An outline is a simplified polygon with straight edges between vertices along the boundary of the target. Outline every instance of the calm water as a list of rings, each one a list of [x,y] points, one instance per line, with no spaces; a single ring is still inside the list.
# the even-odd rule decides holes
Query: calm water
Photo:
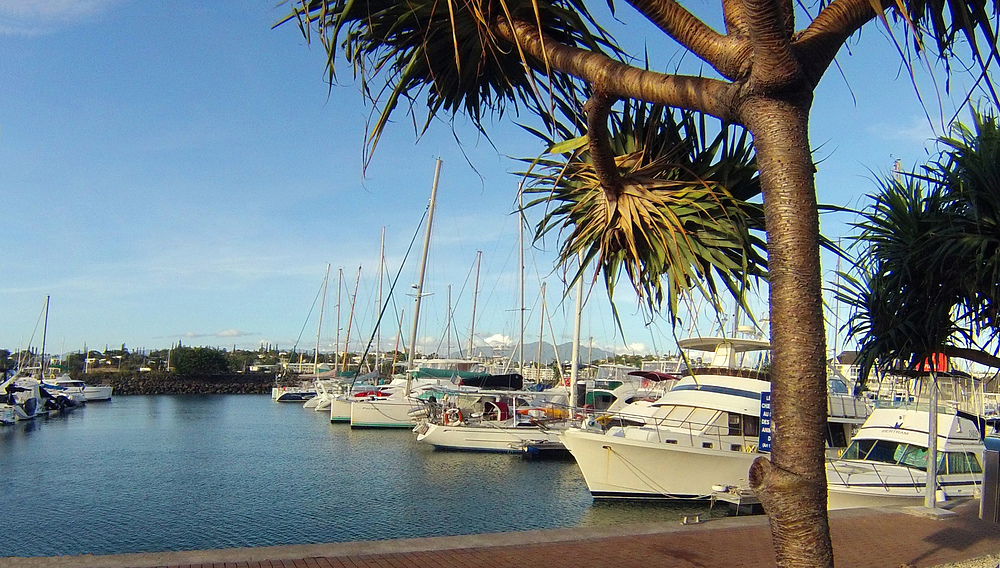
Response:
[[[109,403],[95,403],[64,416],[0,427],[0,496],[6,510],[0,556],[43,556],[86,553],[101,554],[295,544],[447,535],[680,519],[681,515],[708,510],[701,506],[594,503],[574,461],[524,461],[520,456],[436,451],[418,442],[409,430],[352,430],[348,425],[330,424],[328,414],[304,409],[298,404],[277,404],[268,395],[119,396]]]

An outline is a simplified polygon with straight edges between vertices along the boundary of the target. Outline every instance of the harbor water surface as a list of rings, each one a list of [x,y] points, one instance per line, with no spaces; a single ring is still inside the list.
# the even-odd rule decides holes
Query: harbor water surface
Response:
[[[410,430],[360,430],[329,422],[327,413],[303,409],[300,404],[275,403],[266,395],[162,395],[158,396],[117,396],[109,403],[94,403],[65,415],[0,427],[0,496],[7,511],[0,556],[39,556],[167,551],[369,540],[677,520],[695,513],[725,516],[724,506],[711,510],[704,504],[594,503],[573,460],[527,460],[515,455],[437,451],[417,441]]]

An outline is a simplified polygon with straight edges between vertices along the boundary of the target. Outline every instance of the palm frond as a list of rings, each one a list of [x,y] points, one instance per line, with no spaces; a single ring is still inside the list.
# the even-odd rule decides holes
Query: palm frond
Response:
[[[854,224],[857,233],[854,244],[857,260],[853,274],[841,273],[840,284],[835,290],[835,298],[849,307],[850,313],[845,330],[859,345],[860,376],[863,381],[874,368],[887,369],[901,364],[911,367],[955,341],[969,342],[971,338],[962,322],[963,280],[969,269],[962,245],[964,234],[956,203],[943,184],[926,182],[932,178],[908,175],[901,179],[880,180],[880,192],[870,195],[873,204],[862,213],[862,220]]]
[[[1000,96],[987,70],[1000,59],[1000,48],[997,44],[997,32],[1000,21],[1000,5],[982,0],[897,0],[899,7],[894,13],[906,20],[917,51],[923,51],[927,36],[934,42],[938,55],[950,70],[950,60],[956,58],[956,46],[963,40],[968,46],[975,65],[982,72],[978,82],[996,106],[1000,106]]]
[[[415,102],[423,96],[427,112],[420,133],[436,115],[465,113],[481,131],[485,111],[501,117],[508,106],[521,102],[546,120],[552,107],[576,98],[579,87],[575,80],[564,75],[549,75],[545,62],[534,60],[490,31],[498,16],[536,21],[543,33],[564,44],[583,48],[620,57],[620,51],[579,0],[493,0],[485,2],[462,0],[289,0],[292,12],[278,24],[295,20],[308,41],[316,32],[328,54],[327,71],[331,83],[335,80],[337,55],[341,52],[379,113],[370,129],[366,154],[369,160],[383,132],[400,103],[410,101],[409,112],[414,112]]]
[[[560,262],[568,266],[580,254],[601,273],[611,296],[623,272],[651,313],[665,308],[673,321],[678,321],[680,301],[697,290],[716,304],[724,290],[749,314],[746,291],[760,278],[766,277],[766,259],[761,205],[748,202],[761,193],[750,138],[744,131],[721,124],[712,133],[702,116],[652,105],[626,103],[610,120],[611,145],[626,189],[611,208],[590,159],[585,137],[575,139],[575,144],[559,147],[557,141],[546,138],[546,143],[562,152],[524,161],[533,165],[525,174],[530,182],[524,191],[537,196],[525,206],[545,209],[536,229],[536,240],[555,230],[561,235]]]

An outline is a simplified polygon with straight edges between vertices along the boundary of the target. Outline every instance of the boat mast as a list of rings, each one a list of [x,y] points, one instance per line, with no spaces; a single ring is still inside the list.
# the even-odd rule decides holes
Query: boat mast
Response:
[[[536,382],[541,382],[542,356],[542,344],[544,332],[545,312],[545,296],[546,284],[544,281],[541,286],[541,302],[540,321],[538,347],[536,366],[537,369]]]
[[[347,356],[350,336],[358,288],[362,267],[359,266],[358,274],[356,280],[356,284],[352,298],[347,330],[345,342],[344,357],[342,365],[342,371],[346,371],[348,366]],[[360,362],[359,364],[359,370],[360,368]]]
[[[473,294],[472,317],[470,330],[469,351],[469,357],[473,359],[475,319],[477,304],[478,291],[480,268],[482,251],[477,251],[476,272],[475,282]]]
[[[323,287],[317,332],[316,347],[314,356],[313,371],[314,376],[317,373],[319,352],[320,348],[320,341],[322,324],[325,306],[325,301],[327,293],[328,280],[330,268],[330,264],[328,263],[324,280]]]
[[[340,362],[340,345],[339,340],[340,336],[341,310],[341,296],[342,284],[343,270],[341,267],[338,271],[338,283],[337,306],[336,304],[337,312],[337,323],[335,351],[335,358],[334,369],[338,369]],[[345,350],[345,359],[346,357],[346,348]]]
[[[579,379],[579,370],[580,340],[583,287],[583,255],[581,251],[578,255],[578,260],[580,267],[578,279],[576,287],[575,310],[573,338],[571,357],[570,380],[570,408],[571,416],[575,416],[576,412],[577,400],[576,386]]]
[[[381,232],[380,258],[378,296],[378,302],[376,308],[377,315],[382,308],[383,286],[385,258],[384,248],[385,238],[385,227],[382,227]],[[381,344],[380,327],[381,316],[377,321],[376,336],[376,342],[375,365],[377,373],[381,374],[381,363],[380,359],[381,351]]]
[[[438,158],[436,163],[431,193],[429,202],[426,228],[421,262],[418,274],[418,281],[415,287],[415,305],[410,337],[411,343],[407,366],[407,370],[413,370],[415,361],[418,325],[423,286],[432,228],[432,223],[442,160]],[[409,396],[411,374],[409,374],[404,395]]]
[[[451,359],[451,344],[452,322],[451,292],[451,287],[450,283],[447,287],[447,324],[446,328],[447,346],[446,348],[447,358]]]
[[[400,311],[400,315],[397,328],[397,332],[393,354],[394,352],[392,363],[391,361],[390,376],[391,376],[395,367],[397,360],[399,344],[401,339],[402,327],[404,319],[405,309]]]
[[[524,257],[523,234],[523,195],[522,190],[523,186],[519,185],[518,192],[519,206],[518,211],[519,245],[519,279],[520,301],[520,316],[519,335],[518,350],[519,370],[523,378],[524,372],[523,352],[524,342],[524,296],[525,292],[524,277]]]
[[[45,351],[46,345],[47,325],[50,297],[51,296],[46,296],[44,315],[43,332],[41,347],[40,372],[39,381],[44,380],[45,362]]]

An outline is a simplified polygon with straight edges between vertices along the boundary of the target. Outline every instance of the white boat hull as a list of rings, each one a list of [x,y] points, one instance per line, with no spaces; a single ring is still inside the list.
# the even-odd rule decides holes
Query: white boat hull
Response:
[[[350,417],[351,427],[366,428],[414,428],[416,421],[408,414],[411,409],[419,408],[418,404],[407,399],[386,399],[378,400],[352,401],[351,406],[351,412]]]
[[[554,430],[544,430],[535,426],[506,427],[457,425],[452,426],[423,422],[416,427],[418,441],[430,444],[440,449],[475,451],[520,453],[524,445],[530,442],[559,443],[558,433]]]
[[[330,421],[334,423],[347,423],[351,422],[351,409],[353,402],[338,396],[334,398],[331,402],[329,410],[330,412]]]
[[[560,434],[560,439],[574,457],[581,469],[591,494],[596,498],[615,499],[672,499],[709,498],[723,487],[749,487],[748,472],[754,460],[763,454],[755,452],[722,450],[624,438],[572,428]]]
[[[886,464],[873,469],[870,464],[851,462],[847,465],[835,462],[827,465],[828,493],[828,510],[855,508],[918,506],[925,504],[926,494],[926,473],[908,468]],[[977,498],[981,496],[982,474],[954,474],[938,476],[936,498],[938,502],[951,502]]]
[[[109,401],[112,397],[113,387],[104,385],[88,385],[84,387],[82,394],[85,396],[86,402],[105,401]]]

